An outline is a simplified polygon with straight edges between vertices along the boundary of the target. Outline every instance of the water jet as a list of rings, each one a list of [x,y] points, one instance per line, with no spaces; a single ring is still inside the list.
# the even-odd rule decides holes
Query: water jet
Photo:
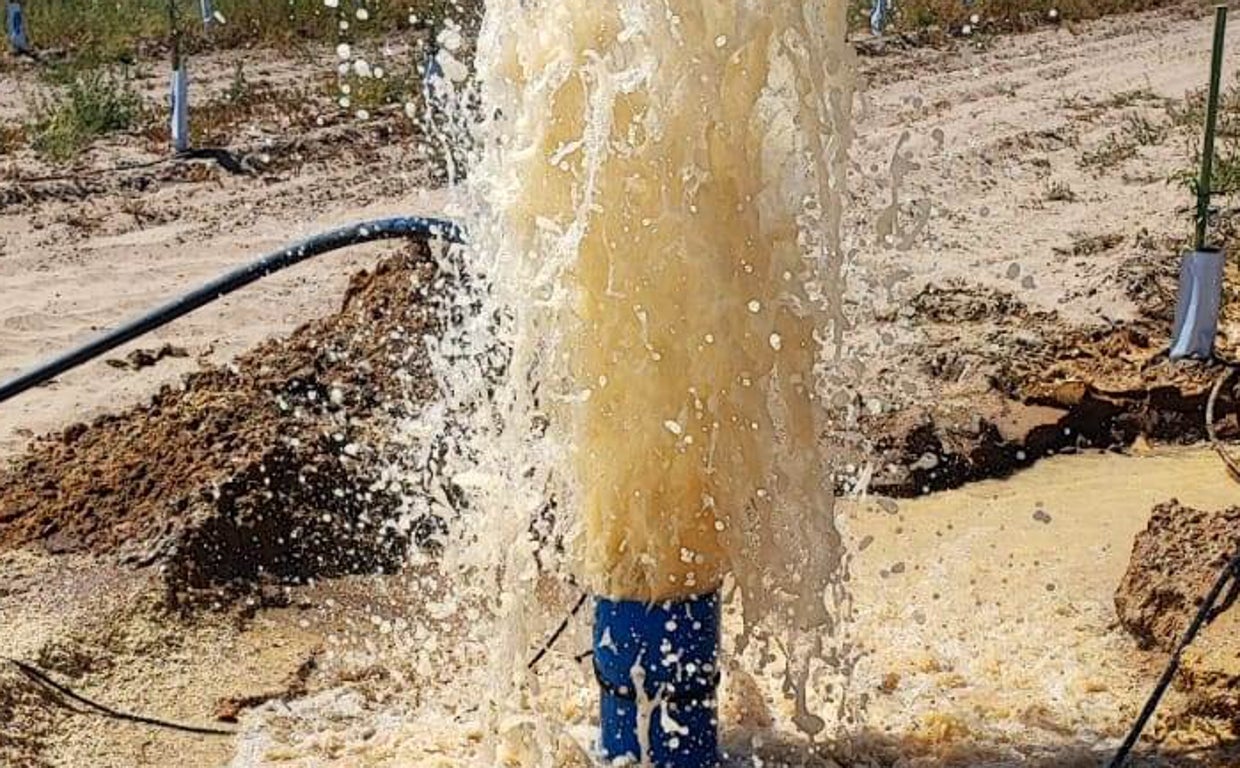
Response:
[[[537,370],[542,389],[530,406],[565,448],[567,488],[557,493],[578,523],[576,569],[595,598],[594,665],[600,689],[600,751],[606,758],[668,768],[703,768],[717,764],[721,590],[734,582],[747,626],[766,623],[787,656],[788,691],[803,683],[834,626],[842,544],[835,526],[829,469],[819,443],[822,410],[817,387],[824,346],[842,331],[840,220],[851,98],[851,54],[844,42],[848,6],[836,0],[795,3],[712,0],[675,9],[647,0],[602,5],[588,0],[513,2],[491,3],[479,47],[484,112],[495,116],[483,138],[482,191],[494,221],[496,269],[487,277],[509,295],[516,321],[512,370]],[[798,721],[817,731],[824,727],[799,697]]]

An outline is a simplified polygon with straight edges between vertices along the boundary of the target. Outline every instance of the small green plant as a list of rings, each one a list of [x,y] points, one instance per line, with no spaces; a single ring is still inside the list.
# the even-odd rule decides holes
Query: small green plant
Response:
[[[33,124],[29,128],[33,149],[52,160],[63,161],[73,158],[98,137],[134,127],[142,113],[142,100],[123,74],[100,68],[77,76],[60,91],[42,95],[35,103]]]
[[[1215,208],[1224,208],[1217,220],[1212,221],[1216,234],[1226,241],[1236,229],[1235,214],[1219,203],[1240,194],[1240,77],[1220,94],[1219,109],[1211,190]],[[1186,164],[1168,177],[1170,183],[1183,185],[1195,198],[1198,192],[1203,136],[1206,120],[1206,91],[1204,88],[1188,94],[1181,102],[1168,104],[1167,111],[1172,127],[1185,146]]]
[[[351,110],[364,110],[372,112],[383,107],[403,104],[416,94],[419,81],[407,73],[403,74],[383,72],[381,76],[376,76],[372,73],[364,76],[352,73],[338,80],[333,78],[326,88],[330,94],[334,90],[341,106],[347,104]],[[339,99],[343,96],[348,100]]]
[[[1128,141],[1138,146],[1152,146],[1160,144],[1167,139],[1169,126],[1151,119],[1144,114],[1130,113],[1124,117],[1121,129]]]
[[[1115,133],[1110,133],[1095,149],[1084,152],[1079,161],[1080,166],[1097,174],[1113,170],[1125,161],[1137,155],[1137,144],[1128,137]]]
[[[245,74],[244,60],[238,60],[234,66],[232,79],[224,95],[226,101],[235,104],[247,103],[254,93]]]
[[[1063,181],[1058,181],[1051,184],[1048,189],[1045,198],[1049,202],[1076,202],[1077,196],[1068,183]]]

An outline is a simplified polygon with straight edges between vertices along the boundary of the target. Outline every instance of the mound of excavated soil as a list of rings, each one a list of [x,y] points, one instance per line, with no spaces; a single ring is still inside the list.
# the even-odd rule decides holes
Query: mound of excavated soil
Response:
[[[1130,565],[1116,594],[1116,606],[1121,623],[1144,647],[1170,651],[1179,641],[1223,567],[1240,551],[1240,506],[1213,513],[1192,509],[1173,501],[1156,508],[1147,529],[1137,537]],[[1240,610],[1234,607],[1205,629],[1186,654],[1175,686],[1184,694],[1182,715],[1189,718],[1201,718],[1240,733]]]
[[[402,489],[376,483],[386,428],[433,392],[422,338],[433,329],[434,317],[426,295],[435,270],[427,246],[419,244],[354,277],[340,313],[302,326],[289,339],[267,342],[224,368],[211,368],[188,376],[180,388],[165,387],[150,403],[45,437],[0,472],[0,549],[35,546],[54,552],[114,553],[127,563],[167,565],[172,585],[199,587],[269,576],[294,581],[316,575],[373,570],[397,563],[408,543],[410,526],[392,526]]]
[[[1240,549],[1240,506],[1213,513],[1192,509],[1172,501],[1155,508],[1147,528],[1137,537],[1129,567],[1114,598],[1121,623],[1144,647],[1170,651],[1176,644],[1200,607],[1200,602],[1217,578],[1221,570]]]
[[[1125,449],[1140,439],[1186,444],[1205,439],[1205,407],[1214,381],[1227,369],[1217,362],[1171,361],[1166,351],[1171,322],[1147,317],[1107,327],[1083,328],[1066,323],[1057,312],[1032,309],[1008,292],[951,281],[925,286],[903,309],[909,322],[926,334],[927,342],[888,360],[890,370],[913,375],[924,394],[901,409],[860,414],[861,431],[870,441],[857,460],[862,463],[877,455],[876,465],[886,468],[874,476],[869,489],[891,496],[911,496],[1007,474],[1053,454],[1086,449]],[[1218,432],[1225,438],[1238,434],[1233,393],[1224,392],[1220,398]]]

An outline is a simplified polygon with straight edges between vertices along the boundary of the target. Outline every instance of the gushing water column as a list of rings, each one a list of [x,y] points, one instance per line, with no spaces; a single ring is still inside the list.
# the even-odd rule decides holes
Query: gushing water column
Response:
[[[509,283],[523,286],[517,304],[524,330],[515,349],[513,368],[540,371],[539,410],[553,412],[573,456],[572,504],[580,516],[581,568],[595,595],[594,664],[601,695],[601,749],[605,756],[665,768],[703,768],[719,763],[717,693],[720,677],[720,592],[726,577],[736,581],[747,622],[769,620],[804,636],[830,630],[824,593],[839,564],[840,547],[820,453],[814,379],[827,302],[837,283],[820,254],[838,251],[839,189],[828,180],[841,170],[847,138],[832,122],[835,106],[847,111],[851,91],[827,87],[846,79],[843,0],[704,0],[671,4],[658,0],[492,0],[479,51],[488,111],[499,122],[484,170],[490,202],[500,211]],[[822,726],[806,712],[810,730]]]

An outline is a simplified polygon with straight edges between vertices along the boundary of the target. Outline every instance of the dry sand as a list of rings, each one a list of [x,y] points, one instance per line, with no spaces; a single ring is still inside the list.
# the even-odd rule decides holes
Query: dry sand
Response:
[[[289,243],[336,226],[390,215],[437,215],[443,207],[442,194],[428,188],[429,171],[406,141],[382,139],[374,126],[393,122],[389,119],[357,127],[333,125],[301,133],[309,163],[252,177],[232,177],[206,164],[189,173],[170,173],[165,169],[85,177],[85,187],[66,182],[28,183],[13,178],[46,174],[49,170],[24,151],[10,163],[10,173],[0,181],[0,259],[0,379],[8,377],[229,270]],[[351,274],[399,246],[379,244],[333,253],[268,279],[107,356],[120,359],[135,348],[158,348],[168,343],[186,349],[189,359],[168,359],[136,374],[96,362],[0,408],[0,457],[18,451],[32,436],[138,401],[195,368],[198,357],[221,363],[273,335],[280,335],[335,308]],[[292,78],[318,78],[330,70],[324,63],[284,61],[269,53],[243,52],[253,83],[282,87]],[[113,140],[93,150],[81,161],[88,171],[157,158],[148,142],[136,137]],[[197,87],[210,94],[227,86],[231,71],[213,60],[201,72]],[[281,137],[276,126],[258,126],[246,146],[258,148]],[[7,114],[24,90],[5,86],[0,97],[0,114]],[[333,124],[341,120],[338,111],[323,105],[323,113]],[[329,150],[313,148],[315,140],[333,144]]]

